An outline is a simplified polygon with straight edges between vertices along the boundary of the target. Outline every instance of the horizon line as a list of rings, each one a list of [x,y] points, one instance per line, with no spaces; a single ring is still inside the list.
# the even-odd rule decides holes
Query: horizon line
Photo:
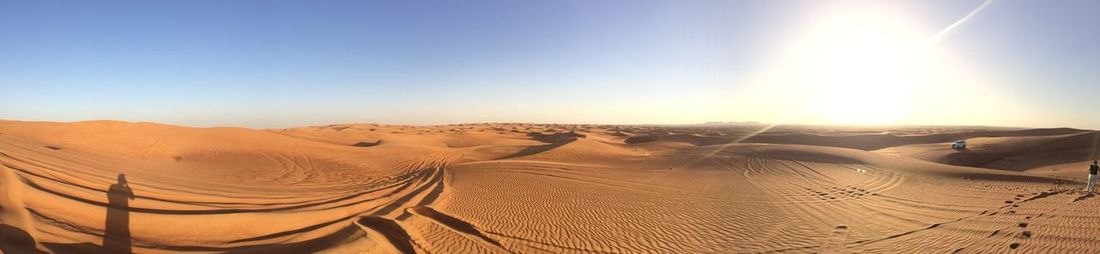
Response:
[[[238,128],[260,130],[270,130],[349,125],[371,125],[394,126],[425,127],[490,124],[522,124],[545,125],[572,125],[577,126],[584,125],[607,126],[768,126],[774,123],[752,121],[711,121],[695,123],[633,123],[629,124],[613,123],[564,123],[542,122],[464,122],[433,124],[417,124],[370,122],[347,122],[323,124],[308,124],[283,127],[259,127],[232,125],[219,125],[201,126],[173,123],[146,121],[134,121],[114,119],[96,119],[69,121],[43,120],[24,120],[0,118],[0,122],[56,123],[61,124],[70,124],[100,122],[113,122],[133,124],[151,124],[200,129],[227,128]],[[1095,129],[1066,126],[1038,127],[985,125],[981,124],[836,124],[814,123],[782,123],[774,126],[807,126],[830,127],[879,128],[916,127],[984,128],[1017,129],[1058,129],[1062,128],[1089,131],[1100,131],[1100,129]]]

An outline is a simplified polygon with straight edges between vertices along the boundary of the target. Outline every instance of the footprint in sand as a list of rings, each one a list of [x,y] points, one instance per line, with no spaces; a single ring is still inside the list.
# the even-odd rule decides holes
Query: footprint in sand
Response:
[[[848,233],[848,227],[844,225],[840,225],[835,227],[832,235],[828,239],[825,244],[822,245],[820,253],[824,254],[827,253],[843,253],[844,243],[847,237]]]

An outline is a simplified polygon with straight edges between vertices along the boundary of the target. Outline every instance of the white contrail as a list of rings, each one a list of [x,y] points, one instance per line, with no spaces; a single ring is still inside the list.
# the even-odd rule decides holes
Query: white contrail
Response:
[[[921,45],[920,49],[927,49],[933,46],[942,40],[952,31],[975,16],[993,2],[995,0],[987,0],[963,17],[925,40]],[[782,122],[769,125],[763,128],[731,142],[719,145],[717,148],[698,158],[682,165],[682,167],[685,167],[712,156],[735,144],[742,142],[752,137],[763,133],[787,121],[780,121]]]
[[[930,47],[936,44],[947,36],[947,34],[973,17],[978,13],[985,8],[995,0],[987,0],[970,12],[967,15],[943,29],[926,40],[923,47]]]

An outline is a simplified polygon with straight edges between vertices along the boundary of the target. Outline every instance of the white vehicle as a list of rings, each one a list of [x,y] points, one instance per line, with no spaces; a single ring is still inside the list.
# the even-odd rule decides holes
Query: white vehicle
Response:
[[[967,145],[965,140],[958,140],[951,144],[951,148],[955,150],[962,150],[966,149],[966,145]]]

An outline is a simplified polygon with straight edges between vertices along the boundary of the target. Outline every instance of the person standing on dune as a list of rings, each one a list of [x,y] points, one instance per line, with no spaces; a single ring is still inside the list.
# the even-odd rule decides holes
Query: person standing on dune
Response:
[[[1095,192],[1096,185],[1097,175],[1098,170],[1100,170],[1100,166],[1096,160],[1094,160],[1094,161],[1090,166],[1089,171],[1089,175],[1087,189],[1088,192]]]

